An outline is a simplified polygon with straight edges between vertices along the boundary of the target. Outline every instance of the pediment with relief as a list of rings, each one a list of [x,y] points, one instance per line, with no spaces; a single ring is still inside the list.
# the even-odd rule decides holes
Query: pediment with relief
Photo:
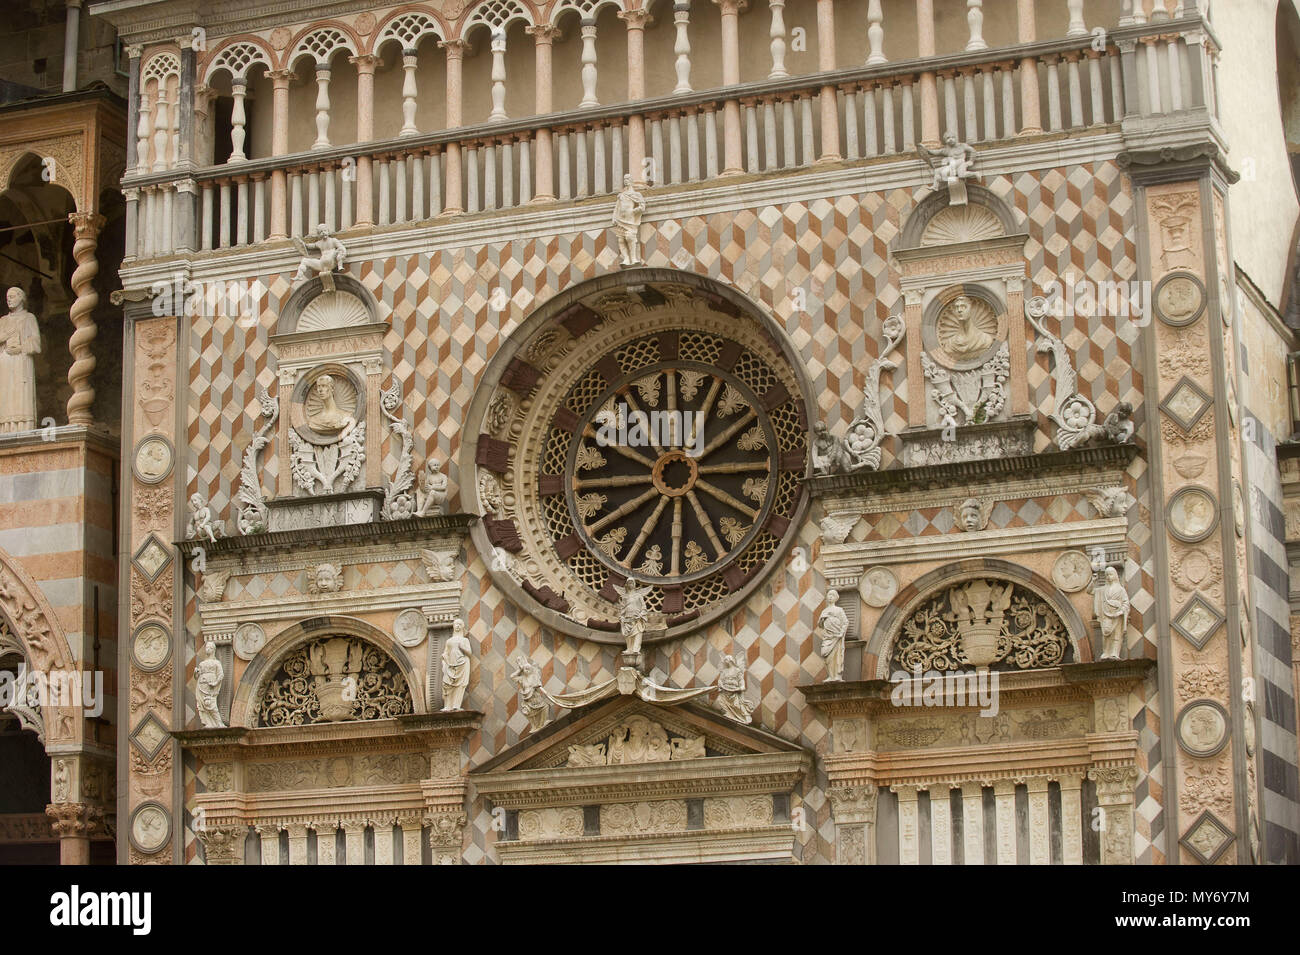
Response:
[[[756,787],[771,786],[770,792],[790,787],[812,764],[812,753],[758,728],[736,724],[704,707],[695,705],[660,706],[634,698],[622,697],[572,713],[548,726],[472,772],[479,790],[501,804],[522,804],[521,800],[499,798],[515,788],[508,780],[523,784],[527,778],[542,772],[557,784],[562,774],[573,785],[612,783],[621,773],[636,772],[641,764],[656,763],[656,771],[674,776],[710,774],[725,767],[744,776],[743,763],[751,763],[756,776],[768,777]],[[535,801],[541,794],[534,788],[527,802]],[[528,787],[521,785],[518,796],[523,797]]]

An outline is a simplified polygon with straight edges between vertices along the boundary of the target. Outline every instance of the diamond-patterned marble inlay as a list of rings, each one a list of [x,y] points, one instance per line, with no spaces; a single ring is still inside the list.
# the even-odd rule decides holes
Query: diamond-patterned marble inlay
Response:
[[[1200,419],[1211,406],[1212,400],[1208,394],[1187,376],[1183,376],[1161,403],[1160,407],[1167,414],[1185,431],[1189,431]]]
[[[1226,620],[1223,614],[1202,598],[1200,594],[1196,594],[1173,619],[1172,625],[1176,632],[1199,650],[1203,648]]]

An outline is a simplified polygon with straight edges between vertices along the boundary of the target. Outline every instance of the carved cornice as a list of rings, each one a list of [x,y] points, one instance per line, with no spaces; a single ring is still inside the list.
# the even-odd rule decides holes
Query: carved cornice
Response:
[[[745,831],[696,830],[626,836],[596,836],[539,842],[498,841],[494,847],[503,864],[610,864],[634,859],[642,863],[681,863],[763,861],[792,861],[796,830],[788,824],[758,827]]]
[[[192,540],[174,542],[187,559],[201,547],[208,561],[225,556],[267,556],[277,554],[291,554],[324,546],[362,546],[370,544],[395,544],[451,538],[464,539],[468,534],[470,526],[480,518],[469,514],[453,514],[413,518],[397,521],[380,521],[358,524],[269,532],[263,534],[220,538],[215,542]]]
[[[1036,670],[999,672],[999,698],[1001,703],[1029,703],[1093,699],[1125,693],[1142,683],[1157,666],[1156,660],[1140,659],[1065,664],[1061,666]],[[809,702],[837,718],[856,715],[872,715],[899,710],[891,701],[891,694],[898,684],[885,680],[862,680],[801,684],[797,687]],[[980,708],[973,706],[964,708],[944,707],[944,713]]]
[[[1041,477],[1049,474],[1056,475],[1093,473],[1099,470],[1124,470],[1138,453],[1137,445],[1125,444],[1094,447],[916,467],[903,467],[811,478],[805,480],[813,497],[818,498],[845,492],[870,492],[875,495],[950,488],[978,481],[1002,480],[1009,477]]]
[[[477,794],[491,800],[494,805],[515,809],[727,795],[760,794],[790,791],[812,767],[812,756],[804,752],[721,757],[631,765],[523,770],[471,776]]]
[[[476,711],[458,711],[447,713],[414,714],[389,720],[351,721],[294,727],[230,728],[177,731],[171,733],[186,749],[200,753],[205,761],[238,759],[321,756],[355,752],[405,752],[458,746],[462,740],[481,726],[482,714]]]

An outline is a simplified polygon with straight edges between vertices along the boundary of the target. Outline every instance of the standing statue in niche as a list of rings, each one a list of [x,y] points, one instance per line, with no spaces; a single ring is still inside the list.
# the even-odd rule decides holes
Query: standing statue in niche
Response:
[[[224,680],[224,668],[220,661],[216,659],[216,648],[214,643],[210,641],[204,645],[204,657],[195,668],[197,710],[203,728],[223,728],[224,724],[218,704],[218,696]]]
[[[642,264],[640,232],[642,219],[646,206],[644,196],[634,187],[631,175],[625,175],[623,180],[624,188],[617,196],[612,215],[612,223],[617,239],[619,251],[621,255],[621,265],[625,267]]]
[[[444,712],[461,710],[469,680],[472,648],[465,634],[465,623],[458,618],[453,625],[453,632],[444,646],[441,657],[443,693],[444,704],[442,708]]]
[[[346,259],[346,249],[342,242],[332,236],[328,227],[324,224],[318,224],[316,231],[316,238],[308,240],[294,239],[295,245],[303,256],[293,279],[294,286],[305,280],[312,274],[322,278],[328,290],[333,291],[333,283],[332,272],[343,269]],[[313,255],[311,249],[317,250],[319,254]]]
[[[842,681],[845,659],[845,644],[849,623],[846,611],[838,605],[839,595],[838,590],[830,589],[826,596],[826,607],[820,615],[818,623],[822,633],[820,648],[827,665],[828,674],[826,678],[827,682]]]
[[[39,326],[36,318],[26,307],[26,294],[19,287],[10,287],[5,295],[9,313],[0,318],[0,434],[34,430],[37,424],[34,355],[41,351]]]
[[[1094,608],[1102,633],[1102,660],[1119,660],[1126,631],[1130,602],[1126,589],[1120,580],[1116,568],[1108,566],[1104,572],[1104,584],[1094,588]]]

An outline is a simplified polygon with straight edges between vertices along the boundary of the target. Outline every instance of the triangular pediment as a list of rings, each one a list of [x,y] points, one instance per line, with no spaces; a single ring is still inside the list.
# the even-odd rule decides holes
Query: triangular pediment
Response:
[[[528,737],[470,773],[475,776],[533,770],[581,769],[603,766],[625,766],[732,757],[809,754],[801,748],[762,729],[735,723],[704,707],[692,704],[667,707],[627,695],[574,711]]]

